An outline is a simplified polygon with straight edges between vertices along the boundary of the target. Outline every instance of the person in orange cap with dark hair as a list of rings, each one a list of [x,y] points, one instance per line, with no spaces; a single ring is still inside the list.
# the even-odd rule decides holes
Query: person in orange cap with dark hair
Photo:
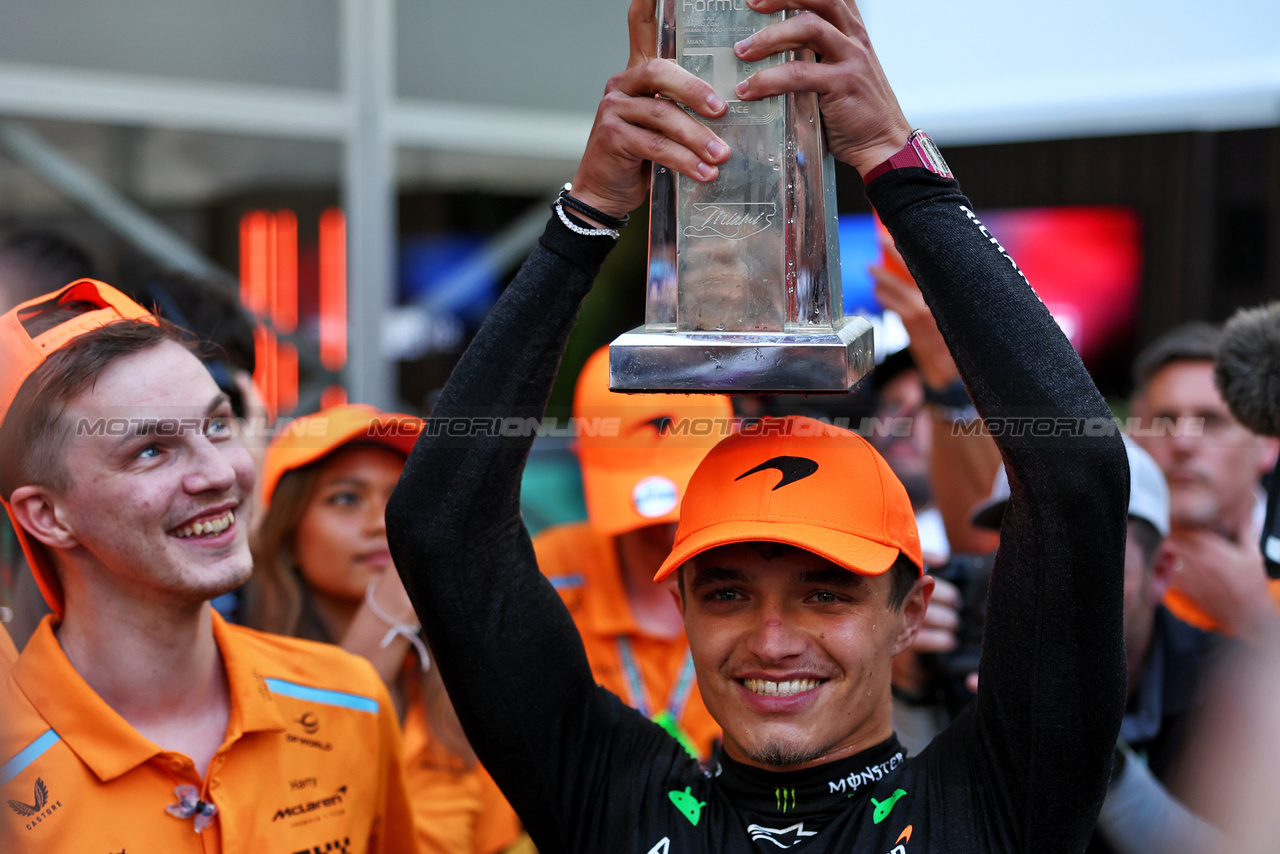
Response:
[[[374,853],[416,850],[394,707],[382,682],[366,661],[337,649],[228,625],[209,607],[209,600],[244,583],[252,568],[248,537],[256,472],[237,434],[230,403],[181,332],[101,282],[82,279],[55,293],[23,303],[0,319],[0,492],[36,579],[51,609],[0,686],[6,726],[0,736],[0,830],[9,851],[294,851],[337,846]]]
[[[852,0],[747,0],[749,10],[778,17],[730,48],[746,79],[724,94],[679,64],[655,58],[658,30],[654,0],[634,0],[630,12],[632,62],[609,82],[577,174],[520,273],[509,285],[448,381],[387,509],[389,544],[471,742],[543,851],[679,853],[792,849],[808,852],[1079,852],[1086,842],[1102,801],[1125,699],[1122,605],[1128,476],[1124,451],[1109,410],[1065,337],[995,237],[987,231],[927,137],[905,121]],[[890,664],[919,632],[931,592],[908,494],[878,453],[856,434],[804,418],[766,419],[724,440],[707,455],[688,483],[674,545],[656,578],[676,577],[701,695],[723,730],[723,749],[702,766],[666,731],[596,684],[576,632],[554,588],[539,571],[520,513],[519,480],[533,437],[492,431],[493,420],[542,413],[577,311],[628,213],[645,200],[652,157],[686,182],[712,182],[731,151],[701,119],[731,114],[726,98],[751,101],[816,91],[831,153],[863,175],[868,195],[925,296],[962,377],[1001,449],[1012,488],[989,594],[980,692],[963,715],[917,756],[907,757],[891,729]],[[802,57],[769,66],[762,60],[789,50]]]
[[[262,482],[263,517],[254,537],[255,573],[245,589],[247,625],[262,630],[336,644],[372,662],[402,713],[407,784],[422,854],[495,854],[517,844],[523,835],[519,820],[473,754],[422,639],[414,612],[389,556],[384,519],[385,506],[423,424],[418,417],[381,411],[365,404],[335,406],[294,420],[266,448]]]
[[[593,672],[598,682],[671,732],[696,754],[706,758],[721,731],[700,697],[673,583],[655,585],[652,579],[672,547],[681,500],[691,474],[708,450],[735,427],[732,404],[724,395],[624,394],[608,390],[608,350],[602,347],[589,358],[576,381],[573,416],[585,427],[576,442],[589,520],[557,526],[541,532],[533,542],[539,565],[563,598],[579,630]]]

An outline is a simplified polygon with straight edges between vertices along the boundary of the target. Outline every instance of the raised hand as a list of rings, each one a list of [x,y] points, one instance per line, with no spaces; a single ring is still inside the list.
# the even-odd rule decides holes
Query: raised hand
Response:
[[[936,389],[941,389],[960,376],[931,312],[914,280],[903,274],[905,266],[890,237],[885,232],[878,235],[887,262],[868,268],[874,283],[874,294],[883,307],[898,313],[910,337],[909,349],[925,383]],[[897,263],[893,263],[888,259],[896,259]]]
[[[1165,541],[1176,559],[1173,586],[1181,590],[1222,626],[1239,635],[1250,636],[1272,629],[1276,618],[1267,591],[1265,567],[1256,539],[1247,526],[1233,538],[1208,529],[1178,530]]]
[[[633,0],[628,14],[631,54],[627,69],[613,76],[608,82],[583,157],[573,181],[573,195],[608,215],[620,217],[642,204],[648,190],[650,162],[661,164],[702,183],[715,179],[731,151],[715,133],[680,108],[681,103],[705,118],[718,118],[728,107],[709,85],[671,61],[656,58],[657,32],[655,0]]]
[[[790,92],[817,92],[829,146],[833,156],[865,174],[904,146],[913,129],[906,120],[871,45],[860,14],[853,0],[747,0],[748,7],[766,15],[787,9],[803,12],[766,28],[735,46],[735,54],[742,60],[755,62],[785,50],[810,49],[821,58],[819,62],[791,62],[759,71],[736,88],[738,96],[747,101]]]
[[[963,604],[959,591],[954,585],[942,578],[935,578],[934,590],[927,607],[922,625],[911,646],[892,660],[892,679],[894,686],[912,693],[924,689],[932,676],[919,657],[924,654],[942,654],[954,651],[957,646],[957,632],[960,627],[960,610]]]

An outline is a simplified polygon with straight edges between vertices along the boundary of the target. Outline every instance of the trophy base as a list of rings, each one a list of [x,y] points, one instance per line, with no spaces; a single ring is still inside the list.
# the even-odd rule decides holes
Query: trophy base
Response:
[[[610,389],[617,392],[750,393],[846,393],[874,367],[873,328],[864,318],[854,316],[842,318],[831,332],[689,332],[639,327],[618,337],[610,346]]]

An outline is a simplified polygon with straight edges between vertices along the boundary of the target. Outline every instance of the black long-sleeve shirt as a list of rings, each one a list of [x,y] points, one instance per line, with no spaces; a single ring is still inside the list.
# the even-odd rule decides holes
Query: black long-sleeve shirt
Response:
[[[1009,473],[1011,492],[991,587],[979,695],[963,715],[918,756],[907,758],[893,738],[856,756],[795,772],[770,772],[720,757],[710,768],[699,767],[665,731],[595,684],[571,619],[540,572],[519,512],[519,478],[534,435],[510,426],[542,414],[567,336],[611,241],[574,235],[553,217],[539,244],[491,313],[443,392],[426,433],[413,451],[387,513],[390,544],[460,718],[480,758],[507,795],[543,854],[561,851],[657,854],[703,851],[860,851],[902,854],[948,851],[1080,852],[1100,806],[1125,696],[1121,601],[1128,465],[1109,412],[1073,350],[1004,250],[982,227],[956,184],[918,169],[904,169],[879,177],[867,191],[926,297],[980,413],[992,425]]]

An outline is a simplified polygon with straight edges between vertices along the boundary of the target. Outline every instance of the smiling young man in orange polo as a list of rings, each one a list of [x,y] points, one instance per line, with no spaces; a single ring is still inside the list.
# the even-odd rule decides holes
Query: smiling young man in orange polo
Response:
[[[256,633],[223,623],[207,602],[245,582],[252,566],[247,541],[255,474],[249,455],[235,433],[229,401],[174,327],[153,317],[106,284],[85,279],[23,304],[0,318],[0,487],[23,549],[53,614],[42,622],[0,687],[5,726],[0,736],[0,833],[9,851],[306,851],[391,852],[414,850],[395,716],[382,683],[367,663],[332,647]]]

